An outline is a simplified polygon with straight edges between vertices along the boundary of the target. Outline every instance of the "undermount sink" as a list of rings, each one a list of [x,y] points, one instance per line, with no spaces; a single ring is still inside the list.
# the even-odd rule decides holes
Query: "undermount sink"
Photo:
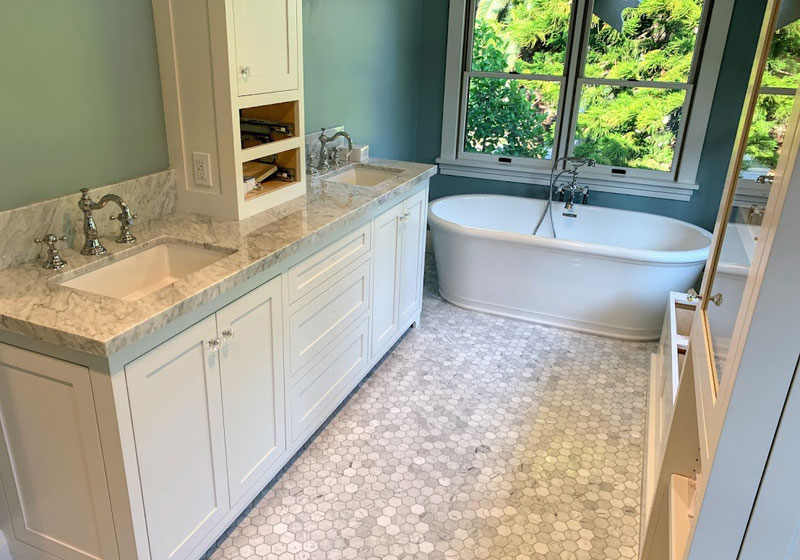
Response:
[[[236,251],[219,248],[210,248],[171,241],[167,241],[114,261],[104,266],[59,283],[62,286],[127,301],[136,301],[178,281],[230,255]]]
[[[389,179],[397,176],[401,174],[403,170],[392,168],[367,165],[358,165],[327,178],[327,180],[334,182],[348,184],[356,186],[369,187],[375,186]]]

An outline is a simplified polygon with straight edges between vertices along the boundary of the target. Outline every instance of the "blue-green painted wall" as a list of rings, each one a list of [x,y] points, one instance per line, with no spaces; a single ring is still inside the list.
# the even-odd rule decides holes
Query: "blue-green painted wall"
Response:
[[[762,0],[738,0],[735,5],[729,37],[725,50],[719,84],[715,94],[710,121],[702,154],[698,182],[700,189],[689,202],[684,202],[598,192],[592,193],[590,202],[597,205],[661,214],[689,221],[709,229],[713,228],[726,175],[750,70],[760,26],[753,23],[761,21],[766,2]],[[421,161],[435,161],[440,149],[445,50],[449,0],[426,0],[423,10],[423,27],[421,69],[424,79],[420,93],[417,159]],[[431,198],[437,198],[455,194],[478,193],[494,193],[545,198],[548,188],[544,186],[437,175],[431,182]]]
[[[309,133],[322,127],[344,125],[358,143],[370,144],[370,156],[409,160],[416,160],[417,140],[418,86],[424,75],[420,70],[420,53],[419,42],[422,19],[422,0],[303,0],[304,63],[306,128]]]
[[[76,191],[80,188],[107,184],[167,169],[168,160],[151,2],[147,0],[36,0],[3,2],[0,26],[0,211]]]

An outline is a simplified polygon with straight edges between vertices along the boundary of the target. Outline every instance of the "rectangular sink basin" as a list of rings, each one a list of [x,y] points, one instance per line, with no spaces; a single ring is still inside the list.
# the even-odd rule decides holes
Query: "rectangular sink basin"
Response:
[[[372,187],[401,174],[403,170],[385,167],[381,167],[368,165],[358,165],[336,174],[327,179],[329,181],[365,187]]]
[[[60,283],[63,286],[126,301],[135,301],[187,277],[191,274],[218,261],[235,252],[222,249],[212,249],[175,242],[164,242],[86,273]]]

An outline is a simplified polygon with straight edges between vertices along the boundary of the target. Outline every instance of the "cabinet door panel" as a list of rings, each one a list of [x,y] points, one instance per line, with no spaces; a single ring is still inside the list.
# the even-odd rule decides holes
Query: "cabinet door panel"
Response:
[[[299,88],[298,55],[298,0],[234,0],[234,26],[238,82],[239,96],[293,90]]]
[[[284,407],[282,341],[281,330],[281,295],[279,277],[227,306],[217,313],[218,330],[223,336],[223,345],[220,352],[222,393],[229,486],[231,503],[237,503],[276,462],[286,448]],[[224,335],[230,331],[230,338]]]
[[[399,277],[399,312],[401,325],[412,318],[419,308],[422,300],[422,282],[424,262],[424,244],[425,238],[427,189],[408,199],[404,204],[404,209],[401,235]]]
[[[205,537],[229,509],[226,475],[218,356],[216,352],[210,352],[208,341],[218,338],[215,317],[209,317],[131,363],[125,369],[151,555],[153,559],[182,559]]]
[[[290,400],[292,439],[296,442],[299,437],[307,434],[319,424],[326,415],[336,408],[343,397],[342,392],[352,377],[366,373],[369,349],[369,321],[366,317],[352,329],[344,333],[327,348],[318,362],[311,365],[293,385],[289,393]]]
[[[88,369],[80,366],[6,345],[0,344],[0,471],[5,495],[9,505],[14,538],[63,559],[116,558],[117,553],[104,465]]]
[[[342,277],[318,295],[313,294],[294,305],[297,309],[289,319],[290,373],[294,375],[305,366],[337,336],[356,320],[360,315],[369,309],[370,260],[366,260],[352,268],[341,272]]]
[[[398,286],[399,246],[399,219],[402,214],[402,203],[376,218],[374,222],[373,243],[374,243],[373,290],[372,358],[384,349],[398,329],[399,321],[396,295]]]

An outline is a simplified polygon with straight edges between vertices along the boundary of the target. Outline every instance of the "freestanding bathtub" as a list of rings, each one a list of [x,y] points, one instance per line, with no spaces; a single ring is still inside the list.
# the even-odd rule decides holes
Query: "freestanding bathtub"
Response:
[[[711,240],[711,233],[688,223],[651,214],[579,205],[575,206],[576,218],[563,217],[564,204],[553,202],[553,213],[557,236],[553,239],[551,222],[546,216],[537,236],[533,231],[546,209],[546,200],[496,195],[462,195],[435,200],[429,206],[429,223],[431,227],[441,296],[448,301],[462,307],[628,340],[658,340],[670,291],[686,291],[694,285],[705,265]]]

